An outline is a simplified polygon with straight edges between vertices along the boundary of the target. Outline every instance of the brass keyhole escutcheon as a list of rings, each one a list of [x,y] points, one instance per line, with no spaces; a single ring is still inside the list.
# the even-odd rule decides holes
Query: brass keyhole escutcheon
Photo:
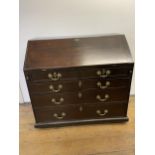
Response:
[[[78,94],[78,98],[82,98],[82,93],[80,91]]]
[[[83,87],[82,86],[82,82],[81,79],[78,83],[79,88]]]
[[[82,112],[83,111],[83,107],[81,106],[80,105],[79,111]]]

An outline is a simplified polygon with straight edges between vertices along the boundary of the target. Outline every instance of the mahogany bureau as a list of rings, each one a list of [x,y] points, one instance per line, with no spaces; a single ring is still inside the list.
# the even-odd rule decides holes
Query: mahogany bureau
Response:
[[[108,36],[80,38],[59,39],[51,40],[30,40],[28,41],[24,67],[24,71],[32,105],[35,119],[35,127],[63,126],[68,125],[94,123],[113,122],[128,121],[127,113],[129,96],[134,63],[133,62],[127,42],[124,35],[110,35]]]

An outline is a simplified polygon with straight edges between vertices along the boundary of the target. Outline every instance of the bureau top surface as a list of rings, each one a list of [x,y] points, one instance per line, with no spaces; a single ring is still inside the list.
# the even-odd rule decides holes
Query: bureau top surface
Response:
[[[124,35],[113,35],[109,36],[92,37],[82,38],[69,38],[65,39],[45,40],[29,40],[27,46],[27,50],[25,60],[24,69],[26,70],[33,69],[54,68],[74,67],[83,66],[101,65],[110,64],[112,64],[133,63],[133,62],[127,42]]]

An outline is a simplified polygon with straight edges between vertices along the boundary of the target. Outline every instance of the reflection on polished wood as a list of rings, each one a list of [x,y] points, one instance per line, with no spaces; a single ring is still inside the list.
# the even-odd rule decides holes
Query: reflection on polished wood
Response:
[[[129,122],[123,123],[114,123],[104,124],[90,125],[70,126],[58,128],[50,128],[38,129],[34,128],[34,119],[32,111],[30,104],[20,105],[20,155],[134,155],[134,101],[134,97],[130,97],[129,109],[128,114],[129,118]]]
[[[27,56],[26,56],[24,68],[25,70],[43,68],[41,69],[54,68],[58,68],[82,66],[101,65],[127,63],[134,63],[130,54],[128,45],[124,35],[120,35],[116,34],[118,35],[112,35],[93,37],[79,38],[79,42],[75,41],[75,38],[62,39],[48,40],[29,40],[28,43]],[[53,77],[53,73],[48,77],[51,78],[58,79],[58,76],[54,77]]]

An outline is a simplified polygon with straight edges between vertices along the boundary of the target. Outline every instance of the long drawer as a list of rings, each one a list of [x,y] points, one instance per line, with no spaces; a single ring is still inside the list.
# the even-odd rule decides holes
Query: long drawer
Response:
[[[25,72],[27,78],[31,81],[59,81],[69,79],[76,79],[80,77],[81,78],[94,78],[92,77],[100,78],[115,77],[128,76],[132,75],[131,72],[132,74],[131,66],[128,66],[124,67],[123,65],[111,66],[105,65],[103,66],[83,67],[70,68],[64,69],[63,68],[59,69],[47,69],[33,70]]]
[[[117,117],[126,116],[126,112],[127,104],[125,103],[118,103],[118,104],[100,105],[101,104],[89,105],[72,105],[66,106],[56,107],[45,109],[35,109],[36,121],[37,122],[48,122],[52,121],[55,122],[71,120],[91,119],[95,119],[112,118]]]
[[[79,90],[83,90],[91,88],[94,88],[102,90],[113,88],[128,87],[130,86],[130,83],[131,79],[125,78],[114,78],[116,79],[111,78],[105,79],[98,78],[94,78],[92,79],[73,80],[61,81],[57,81],[53,82],[49,81],[43,82],[29,82],[28,85],[29,91],[32,93],[39,92],[37,93],[48,92],[54,93],[63,92],[73,92]]]
[[[101,103],[119,101],[128,101],[129,93],[128,95],[129,88],[124,88],[120,89],[103,90],[93,89],[88,89],[85,91],[69,93],[66,92],[62,93],[50,94],[52,93],[36,94],[32,94],[31,96],[31,100],[33,104],[33,106],[38,107],[53,106],[71,104],[89,103],[94,103],[98,102]]]

